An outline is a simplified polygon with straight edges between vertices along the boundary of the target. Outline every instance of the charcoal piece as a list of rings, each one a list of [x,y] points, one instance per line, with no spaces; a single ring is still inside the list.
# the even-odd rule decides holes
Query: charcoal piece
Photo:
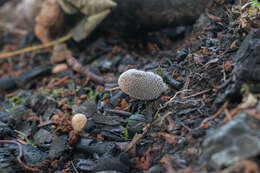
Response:
[[[120,142],[125,141],[125,137],[123,136],[121,131],[119,132],[114,132],[106,130],[102,130],[101,133],[102,136],[107,140],[112,141],[116,141]]]
[[[59,110],[53,110],[53,108],[57,106],[57,103],[50,99],[48,97],[41,94],[35,94],[30,97],[27,97],[25,100],[25,101],[24,105],[30,108],[36,113],[39,115],[44,115],[44,118],[47,119],[50,115],[51,114],[56,112]],[[52,110],[54,111],[53,113],[49,112]],[[46,115],[43,114],[46,112]]]
[[[152,166],[152,167],[148,169],[146,173],[165,173],[166,172],[165,168],[160,165],[156,165]]]
[[[80,171],[94,172],[95,169],[97,165],[96,164],[94,161],[87,159],[77,159],[76,161],[75,159],[77,169]]]
[[[95,171],[101,171],[110,170],[122,172],[127,173],[130,171],[130,164],[127,162],[126,164],[126,160],[129,160],[127,155],[126,155],[122,153],[121,155],[115,157],[109,154],[106,154],[104,155],[98,160]]]
[[[74,114],[81,113],[87,115],[94,115],[92,114],[96,113],[97,106],[95,102],[93,101],[88,101],[86,102],[85,102],[79,106],[77,105],[72,105],[72,113]]]
[[[180,90],[182,88],[183,84],[183,82],[180,82],[167,75],[165,77],[167,85],[168,84],[173,88],[177,90]]]
[[[4,137],[9,136],[10,137],[11,136],[15,136],[15,132],[8,127],[7,124],[6,124],[1,121],[0,122],[0,139],[4,139]]]
[[[17,77],[17,80],[15,81],[17,85],[17,86],[22,87],[23,87],[29,82],[40,77],[43,77],[47,75],[50,75],[52,70],[52,66],[50,65],[46,65],[48,66],[40,66],[33,68],[29,70],[28,70]]]
[[[53,140],[51,144],[51,145],[48,156],[50,157],[48,158],[55,159],[53,158],[58,158],[64,153],[65,153],[68,148],[67,147],[67,141],[68,137],[67,135],[64,135],[60,136],[56,136]]]
[[[8,112],[5,111],[7,110],[0,110],[0,121],[5,122],[3,123],[7,123],[9,118],[9,116]]]
[[[113,142],[98,142],[96,143],[89,139],[83,139],[85,138],[81,139],[79,143],[76,145],[75,150],[82,152],[85,152],[87,154],[91,154],[96,153],[100,155],[102,155],[106,153],[111,153],[116,147],[115,143]]]
[[[6,173],[17,173],[21,172],[22,168],[18,163],[16,160],[16,158],[18,154],[18,149],[16,145],[10,144],[0,146],[0,160],[1,160],[0,164],[0,168],[1,172]]]
[[[23,128],[20,125],[24,124],[23,118],[25,115],[28,109],[23,105],[20,105],[16,107],[13,111],[9,117],[8,121],[8,125],[12,127],[17,129],[17,128],[19,124],[19,128]]]
[[[39,150],[40,149],[31,145],[23,145],[23,147],[24,159],[28,166],[29,165],[34,166],[39,165],[40,167],[40,162],[46,160],[47,160],[48,156],[48,154]]]
[[[133,116],[132,114],[128,120],[128,125],[127,123],[128,131],[128,132],[132,134],[133,136],[136,133],[141,133],[143,128],[144,128],[145,124],[146,124],[146,120],[144,115],[140,114],[133,114]]]
[[[33,138],[34,139],[34,143],[38,146],[43,148],[47,148],[49,147],[52,140],[52,134],[48,131],[44,129],[39,129],[41,130],[38,130],[35,134]]]
[[[120,117],[116,116],[105,116],[101,114],[95,113],[97,114],[93,114],[92,117],[95,123],[100,124],[109,125],[111,126],[120,125]]]
[[[4,77],[0,79],[0,92],[3,91],[7,91],[17,88],[16,82],[16,78],[10,77]]]

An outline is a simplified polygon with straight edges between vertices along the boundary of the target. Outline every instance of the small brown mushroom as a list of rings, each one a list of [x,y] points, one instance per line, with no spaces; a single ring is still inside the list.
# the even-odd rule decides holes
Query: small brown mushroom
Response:
[[[72,119],[72,126],[74,130],[78,132],[82,130],[84,128],[87,121],[87,119],[85,115],[80,113],[78,113],[74,115]]]

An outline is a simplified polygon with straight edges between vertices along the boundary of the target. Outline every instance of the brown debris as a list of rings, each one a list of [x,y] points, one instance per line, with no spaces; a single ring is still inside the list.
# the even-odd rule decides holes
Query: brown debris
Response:
[[[71,131],[72,127],[71,129],[71,122],[68,118],[68,115],[65,113],[61,114],[55,114],[51,119],[57,126],[55,132],[56,133],[62,132],[63,133]]]
[[[172,165],[170,156],[167,154],[165,154],[160,161],[160,163],[164,166],[167,171],[167,173],[177,173],[175,169],[174,169]]]
[[[67,60],[65,59],[69,56],[72,56],[72,52],[67,48],[66,44],[58,44],[56,45],[55,45],[52,52],[51,61],[53,63],[62,62]]]
[[[165,141],[166,139],[168,143],[172,145],[175,145],[177,142],[177,138],[181,138],[180,137],[166,133],[167,132],[159,132],[158,135],[163,137],[164,139],[165,137]]]
[[[149,167],[150,169],[151,163],[150,163],[151,161],[151,155],[150,153],[152,150],[151,146],[150,148],[148,148],[144,156],[139,158],[136,158],[136,168],[147,170]]]

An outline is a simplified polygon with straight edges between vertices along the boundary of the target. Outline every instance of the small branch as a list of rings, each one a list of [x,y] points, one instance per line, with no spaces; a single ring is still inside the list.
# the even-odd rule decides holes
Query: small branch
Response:
[[[136,133],[134,137],[128,146],[125,151],[126,152],[130,151],[136,144],[147,132],[150,127],[150,124],[147,124],[144,129],[142,134],[140,134]]]
[[[109,77],[98,76],[98,75],[94,73],[89,71],[88,69],[83,67],[74,57],[70,56],[68,56],[67,59],[67,64],[73,68],[73,70],[74,70],[79,73],[83,74],[93,81],[98,83],[100,84],[111,83],[115,82],[115,80]]]
[[[189,96],[184,97],[183,99],[185,99],[193,97],[204,94],[212,90],[210,89],[206,89],[206,90],[199,92]]]
[[[19,164],[23,167],[25,171],[38,172],[43,172],[39,169],[30,167],[24,164],[22,161],[23,154],[22,145],[16,141],[10,140],[0,140],[0,143],[15,144],[18,146],[19,150],[19,155],[17,156],[17,160]]]
[[[219,117],[220,113],[224,111],[228,105],[230,103],[226,102],[225,102],[216,113],[212,116],[205,119],[201,122],[200,127],[204,127],[202,126],[210,120],[212,120],[215,119],[218,115]]]
[[[2,59],[17,55],[22,54],[29,52],[31,52],[46,48],[53,46],[57,44],[65,42],[71,38],[72,36],[72,34],[70,33],[66,35],[57,40],[51,42],[46,44],[38,45],[30,47],[29,47],[22,49],[11,52],[8,52],[0,54],[0,59]]]

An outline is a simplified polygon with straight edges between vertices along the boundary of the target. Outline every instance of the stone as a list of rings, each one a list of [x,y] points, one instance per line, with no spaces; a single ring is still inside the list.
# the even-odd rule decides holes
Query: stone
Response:
[[[251,158],[260,154],[260,138],[259,134],[260,126],[260,120],[254,118],[250,116],[245,113],[240,113],[242,114],[237,115],[234,119],[228,122],[221,127],[217,129],[207,136],[207,137],[203,144],[203,153],[202,155],[205,161],[207,166],[211,169],[220,169],[228,166],[240,160]]]

